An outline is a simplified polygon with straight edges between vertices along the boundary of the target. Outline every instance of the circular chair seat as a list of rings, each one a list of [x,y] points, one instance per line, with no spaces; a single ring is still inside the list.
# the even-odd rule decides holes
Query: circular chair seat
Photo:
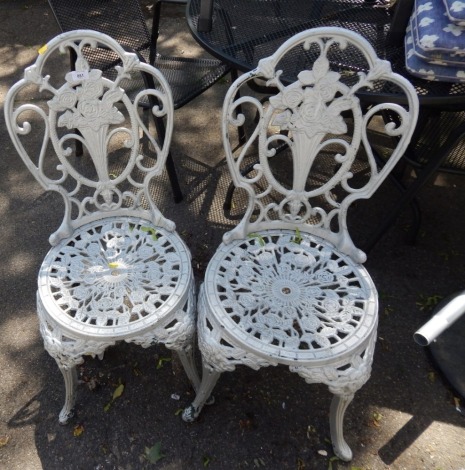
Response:
[[[376,332],[377,320],[377,296],[375,287],[368,273],[363,266],[335,250],[333,246],[323,240],[305,233],[299,234],[289,230],[270,230],[244,240],[238,240],[220,246],[208,266],[202,295],[205,314],[212,325],[221,329],[221,337],[226,341],[271,363],[317,367],[343,360],[366,349],[367,344]]]
[[[146,219],[121,217],[95,221],[82,226],[69,238],[65,239],[49,251],[41,266],[38,282],[38,301],[42,314],[46,314],[46,321],[59,328],[65,336],[75,338],[117,340],[141,335],[152,330],[158,321],[167,322],[185,306],[192,286],[192,271],[189,252],[178,234],[151,225]]]

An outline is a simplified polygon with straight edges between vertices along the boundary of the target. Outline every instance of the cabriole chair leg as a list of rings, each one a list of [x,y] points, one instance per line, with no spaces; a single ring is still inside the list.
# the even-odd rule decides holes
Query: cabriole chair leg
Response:
[[[354,394],[347,394],[337,395],[335,394],[332,400],[330,410],[330,433],[334,452],[342,461],[349,461],[352,459],[353,455],[352,451],[346,442],[343,435],[343,425],[345,412],[354,397]]]
[[[196,392],[198,391],[200,387],[201,381],[196,368],[194,358],[194,353],[192,345],[187,347],[183,348],[176,351],[185,371],[185,372],[193,387]]]
[[[214,370],[208,365],[203,362],[202,371],[202,380],[199,388],[197,391],[195,399],[190,406],[185,409],[182,415],[183,420],[187,422],[193,422],[199,415],[205,404],[212,404],[214,400],[211,394],[221,374],[220,372]]]
[[[74,408],[76,400],[76,391],[78,383],[77,373],[76,366],[69,367],[61,365],[57,360],[57,362],[60,370],[63,376],[65,384],[65,402],[63,407],[59,415],[59,423],[65,425],[74,415]]]

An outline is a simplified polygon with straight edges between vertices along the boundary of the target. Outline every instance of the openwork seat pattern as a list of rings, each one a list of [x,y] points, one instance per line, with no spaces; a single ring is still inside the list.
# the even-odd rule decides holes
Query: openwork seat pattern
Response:
[[[195,295],[190,252],[176,232],[174,223],[164,217],[158,208],[153,195],[161,193],[159,180],[168,154],[172,133],[174,109],[169,85],[157,69],[139,61],[137,55],[126,52],[113,38],[94,31],[78,30],[59,35],[44,47],[35,64],[26,69],[24,78],[10,89],[5,102],[5,114],[8,130],[18,152],[31,172],[44,189],[54,191],[63,198],[65,213],[61,225],[50,237],[51,248],[41,266],[38,278],[37,305],[41,332],[46,349],[56,361],[65,379],[66,399],[58,420],[65,424],[73,414],[77,382],[76,365],[81,364],[85,355],[102,357],[106,348],[122,340],[147,347],[159,342],[177,352],[195,388],[200,381],[191,356],[195,329]],[[101,70],[90,67],[82,51],[94,48],[106,48],[119,58],[113,80],[104,77]],[[47,74],[49,62],[70,49],[76,54],[76,70],[53,77]],[[138,103],[143,99],[150,101],[155,115],[166,120],[166,135],[161,140],[147,122]],[[157,89],[143,89],[131,100],[123,88],[142,73],[149,74]],[[35,131],[44,133],[41,149],[29,148],[28,139]],[[85,150],[83,157],[76,157],[70,147],[78,140]],[[24,101],[26,93],[35,93],[33,104]]]
[[[190,422],[198,416],[222,372],[234,370],[237,365],[246,365],[254,369],[272,365],[286,365],[309,383],[325,383],[334,395],[330,418],[331,436],[336,456],[349,461],[353,453],[343,437],[343,415],[355,393],[369,379],[375,346],[378,318],[378,298],[375,286],[363,264],[367,256],[353,243],[347,228],[347,210],[355,200],[369,198],[398,162],[410,140],[418,116],[418,100],[414,89],[408,81],[392,72],[389,63],[378,59],[367,41],[355,33],[339,28],[316,28],[298,34],[283,44],[272,56],[260,61],[257,69],[243,75],[233,83],[225,98],[223,110],[223,138],[228,166],[236,189],[243,196],[233,206],[242,213],[239,224],[223,236],[223,241],[208,265],[198,302],[198,334],[203,363],[202,383],[191,406],[185,409],[183,418]],[[404,93],[406,106],[386,102],[367,109],[360,105],[357,92],[388,81]],[[359,54],[366,63],[368,73],[343,75],[338,71],[339,57],[348,51]],[[373,147],[382,134],[395,142],[384,167],[378,168]],[[266,102],[247,92],[247,81],[261,79],[269,89],[269,98]],[[248,136],[244,145],[236,151],[233,137],[238,126],[243,126]],[[385,125],[381,116],[383,112],[395,113],[398,124]],[[258,161],[250,172],[249,157],[258,151]],[[311,62],[313,66],[296,71],[296,66]],[[244,196],[248,203],[241,207]],[[299,54],[306,59],[299,62]]]
[[[367,272],[347,256],[337,252],[322,240],[305,233],[296,241],[295,232],[288,230],[267,230],[259,239],[252,237],[245,240],[238,240],[219,247],[206,276],[201,299],[202,304],[209,298],[209,304],[227,313],[222,319],[226,337],[230,332],[235,340],[244,344],[245,351],[250,346],[266,355],[268,364],[278,361],[292,365],[297,361],[311,361],[326,360],[330,349],[332,358],[342,357],[342,365],[347,365],[346,351],[351,349],[355,343],[364,351],[364,346],[358,344],[361,338],[368,340],[376,328],[376,290]],[[225,347],[225,363],[232,365],[230,348]],[[208,356],[207,338],[203,355]]]

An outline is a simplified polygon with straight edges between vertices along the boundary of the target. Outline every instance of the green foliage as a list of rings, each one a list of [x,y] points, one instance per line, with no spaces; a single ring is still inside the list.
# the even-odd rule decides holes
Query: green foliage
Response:
[[[151,234],[153,240],[156,241],[158,240],[157,230],[151,227],[142,226],[141,229],[141,231],[146,232],[150,234]]]
[[[161,369],[164,365],[166,362],[170,362],[171,360],[171,358],[169,357],[162,357],[158,360],[156,368],[159,369]]]
[[[300,245],[303,239],[301,235],[300,229],[296,228],[295,233],[295,237],[291,240],[292,242]]]
[[[265,246],[265,241],[264,239],[260,234],[256,233],[250,233],[249,235],[248,233],[248,238],[253,238],[257,239],[258,242],[261,247]]]
[[[118,398],[123,394],[124,390],[124,384],[119,384],[117,388],[114,390],[113,395],[113,400],[117,399]]]
[[[431,311],[442,299],[442,296],[436,294],[436,295],[427,296],[422,294],[420,294],[419,299],[420,300],[416,301],[416,305],[418,306],[419,310],[427,312]]]
[[[339,461],[339,458],[336,456],[332,456],[334,457],[329,458],[328,465],[328,470],[333,470],[333,463]]]
[[[104,411],[107,412],[108,412],[113,404],[113,403],[117,398],[121,397],[124,391],[124,384],[120,383],[116,388],[113,393],[112,398],[104,407]]]
[[[144,456],[150,463],[154,464],[158,462],[160,460],[165,457],[161,450],[161,440],[154,445],[154,446],[150,448],[146,447]]]

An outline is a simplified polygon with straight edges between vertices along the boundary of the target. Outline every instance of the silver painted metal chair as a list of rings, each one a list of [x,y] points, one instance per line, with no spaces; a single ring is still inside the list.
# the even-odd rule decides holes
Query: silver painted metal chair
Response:
[[[43,47],[34,65],[27,68],[23,78],[9,90],[5,103],[5,119],[12,141],[27,167],[44,189],[56,192],[62,197],[65,209],[62,223],[49,239],[52,246],[41,265],[38,277],[37,308],[45,348],[56,361],[64,377],[66,390],[65,404],[59,416],[60,423],[66,423],[73,413],[77,383],[76,365],[81,364],[85,355],[102,356],[106,348],[121,340],[147,347],[159,342],[177,352],[194,387],[200,382],[192,359],[195,299],[190,252],[175,230],[175,224],[163,216],[156,204],[155,196],[167,190],[159,181],[168,154],[173,125],[173,101],[168,83],[156,68],[140,61],[136,54],[127,52],[109,36],[91,30],[78,30],[58,35]],[[89,66],[83,51],[94,48],[110,49],[118,59],[114,80],[106,79],[100,70]],[[162,140],[149,126],[138,104],[141,99],[150,99],[152,114],[166,120],[166,134]],[[132,101],[124,90],[142,74],[157,87],[142,89]],[[76,54],[76,71],[65,73],[66,66],[59,67],[58,57],[70,49]],[[71,148],[76,140],[86,149],[83,157],[76,157]],[[41,140],[39,149],[30,144],[38,134]]]
[[[227,234],[208,265],[199,296],[198,340],[203,362],[203,381],[192,404],[184,410],[183,418],[190,422],[198,416],[222,372],[234,370],[237,365],[246,365],[254,369],[277,364],[286,365],[309,383],[325,383],[334,395],[331,407],[330,427],[334,452],[341,459],[350,460],[353,453],[343,437],[344,414],[355,393],[370,378],[378,321],[378,301],[376,287],[363,265],[366,255],[356,247],[348,232],[347,211],[354,201],[370,197],[400,159],[411,137],[418,115],[418,100],[414,89],[407,80],[391,71],[389,62],[378,59],[369,43],[358,34],[339,28],[316,28],[296,35],[281,46],[271,57],[261,60],[257,69],[243,75],[232,84],[225,98],[223,112],[223,138],[227,161],[236,190],[244,199],[236,199],[237,210],[244,206],[243,216],[237,226]],[[407,106],[382,102],[367,109],[360,106],[356,93],[382,81],[389,82],[405,94]],[[247,81],[262,78],[273,94],[265,104],[247,91]],[[374,149],[384,137],[393,144],[385,165],[378,169]],[[367,62],[366,74],[340,69],[354,53]],[[238,126],[243,126],[250,133],[246,144],[235,152],[232,139]],[[399,125],[385,125],[381,115],[385,111],[398,115]],[[258,157],[253,172],[241,171]]]

